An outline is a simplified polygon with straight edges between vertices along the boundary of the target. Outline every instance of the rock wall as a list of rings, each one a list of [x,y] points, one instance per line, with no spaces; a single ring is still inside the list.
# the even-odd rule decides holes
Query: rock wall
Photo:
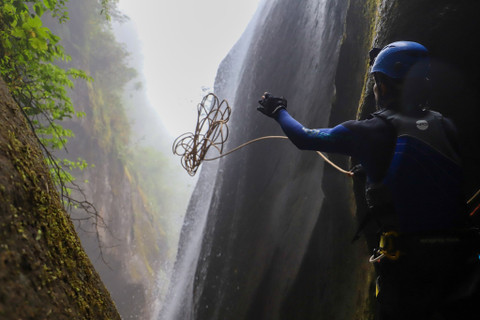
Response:
[[[113,148],[104,146],[105,141],[112,144],[113,139],[94,130],[95,123],[111,121],[97,115],[111,106],[104,104],[98,104],[97,91],[93,84],[80,84],[75,87],[73,98],[74,104],[84,106],[87,118],[68,122],[67,126],[73,130],[75,137],[69,141],[68,154],[60,154],[59,157],[75,158],[80,157],[95,166],[82,171],[76,170],[75,176],[83,194],[74,191],[73,196],[76,200],[84,198],[95,206],[96,214],[91,214],[80,208],[72,209],[72,216],[76,230],[86,251],[111,294],[123,319],[142,319],[149,318],[152,312],[151,303],[164,295],[155,284],[156,279],[162,279],[167,268],[169,243],[163,224],[159,222],[159,217],[164,213],[154,208],[145,195],[147,191],[139,182],[138,175],[134,168],[127,166],[128,158]],[[162,180],[155,186],[159,191],[162,186]]]
[[[42,152],[37,141],[19,108],[9,94],[3,81],[0,80],[0,225],[0,319],[120,319],[116,307],[81,245],[69,217],[64,210],[45,164]]]
[[[350,178],[324,166],[324,162],[313,152],[301,152],[287,141],[266,141],[249,147],[219,161],[217,170],[212,170],[210,165],[203,170],[186,216],[196,216],[207,201],[208,205],[201,249],[193,266],[195,273],[191,285],[184,288],[192,303],[175,314],[168,314],[164,319],[314,319],[326,314],[331,319],[348,319],[363,310],[368,292],[369,266],[363,262],[365,246],[360,242],[352,246],[350,241],[355,231],[354,207]],[[256,137],[282,134],[277,124],[256,111],[257,101],[264,91],[287,97],[290,112],[300,121],[311,127],[327,127],[334,121],[345,120],[355,116],[362,90],[366,61],[365,52],[370,43],[369,37],[346,34],[361,29],[369,30],[372,11],[366,2],[352,3],[352,11],[349,2],[315,1],[296,2],[288,1],[263,1],[252,24],[252,37],[244,36],[225,60],[218,72],[215,90],[220,97],[229,99],[233,107],[227,150]],[[346,61],[359,52],[363,53],[347,64],[357,72],[349,78],[347,73],[342,74],[348,83],[335,82],[340,57]],[[238,50],[247,41],[248,47],[241,61],[234,61]],[[335,106],[339,92],[349,95],[338,101],[342,107]],[[348,168],[348,160],[345,156],[339,163]],[[357,25],[347,27],[347,22]]]

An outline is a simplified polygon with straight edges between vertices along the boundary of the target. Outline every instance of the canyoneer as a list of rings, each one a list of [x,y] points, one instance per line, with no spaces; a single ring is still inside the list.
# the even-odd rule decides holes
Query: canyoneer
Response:
[[[381,48],[370,51],[370,73],[374,81],[373,89],[378,110],[365,120],[349,120],[332,128],[308,129],[291,117],[287,110],[287,99],[266,93],[262,96],[258,110],[277,121],[290,140],[300,149],[337,153],[351,156],[360,166],[367,177],[366,192],[370,222],[377,224],[378,245],[370,260],[375,266],[377,282],[378,319],[384,320],[391,319],[476,319],[480,317],[475,307],[479,294],[477,288],[479,263],[476,231],[469,227],[462,190],[462,170],[458,147],[456,129],[452,121],[429,108],[427,103],[429,94],[428,76],[430,65],[429,51],[422,45],[411,41],[398,41]]]

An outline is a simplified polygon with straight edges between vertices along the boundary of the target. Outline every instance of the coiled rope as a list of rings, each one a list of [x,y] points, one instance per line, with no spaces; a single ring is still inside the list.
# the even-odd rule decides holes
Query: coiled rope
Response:
[[[285,136],[265,136],[251,140],[223,154],[223,147],[229,135],[229,130],[227,124],[231,115],[231,108],[226,100],[220,101],[218,97],[212,93],[208,93],[197,106],[197,122],[194,134],[190,132],[185,133],[176,138],[172,147],[172,152],[181,157],[181,162],[182,166],[191,176],[195,175],[199,167],[203,161],[213,161],[228,155],[252,143],[268,139],[289,139]],[[352,172],[343,169],[336,165],[323,154],[317,151],[317,153],[328,163],[339,171],[347,175],[352,176]],[[214,147],[220,155],[213,158],[204,158],[211,147]]]

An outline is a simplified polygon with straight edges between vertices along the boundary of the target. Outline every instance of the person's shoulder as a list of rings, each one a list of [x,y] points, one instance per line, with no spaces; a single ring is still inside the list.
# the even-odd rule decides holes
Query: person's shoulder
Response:
[[[434,110],[428,110],[427,113],[428,111],[431,115],[440,120],[447,130],[452,131],[457,131],[456,126],[453,121],[453,120],[439,112]]]
[[[395,127],[386,119],[375,113],[365,119],[357,120],[351,120],[343,123],[342,125],[348,129],[357,140],[361,142],[362,149],[367,145],[373,148],[389,146],[396,135]],[[371,150],[371,148],[366,149]]]
[[[388,122],[388,118],[390,114],[384,110],[381,110],[371,114],[364,119],[356,120],[351,120],[342,124],[348,128],[357,129],[378,129],[382,128],[383,129],[390,128],[391,126]]]

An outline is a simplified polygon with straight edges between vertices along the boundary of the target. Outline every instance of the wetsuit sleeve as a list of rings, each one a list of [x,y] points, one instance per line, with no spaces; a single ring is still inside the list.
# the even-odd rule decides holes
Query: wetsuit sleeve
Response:
[[[354,156],[356,152],[356,148],[355,137],[352,131],[350,130],[343,124],[338,125],[332,128],[316,129],[310,129],[306,128],[292,117],[290,115],[286,110],[283,109],[278,112],[276,119],[284,132],[288,137],[299,149],[306,150],[312,150],[342,154]]]

